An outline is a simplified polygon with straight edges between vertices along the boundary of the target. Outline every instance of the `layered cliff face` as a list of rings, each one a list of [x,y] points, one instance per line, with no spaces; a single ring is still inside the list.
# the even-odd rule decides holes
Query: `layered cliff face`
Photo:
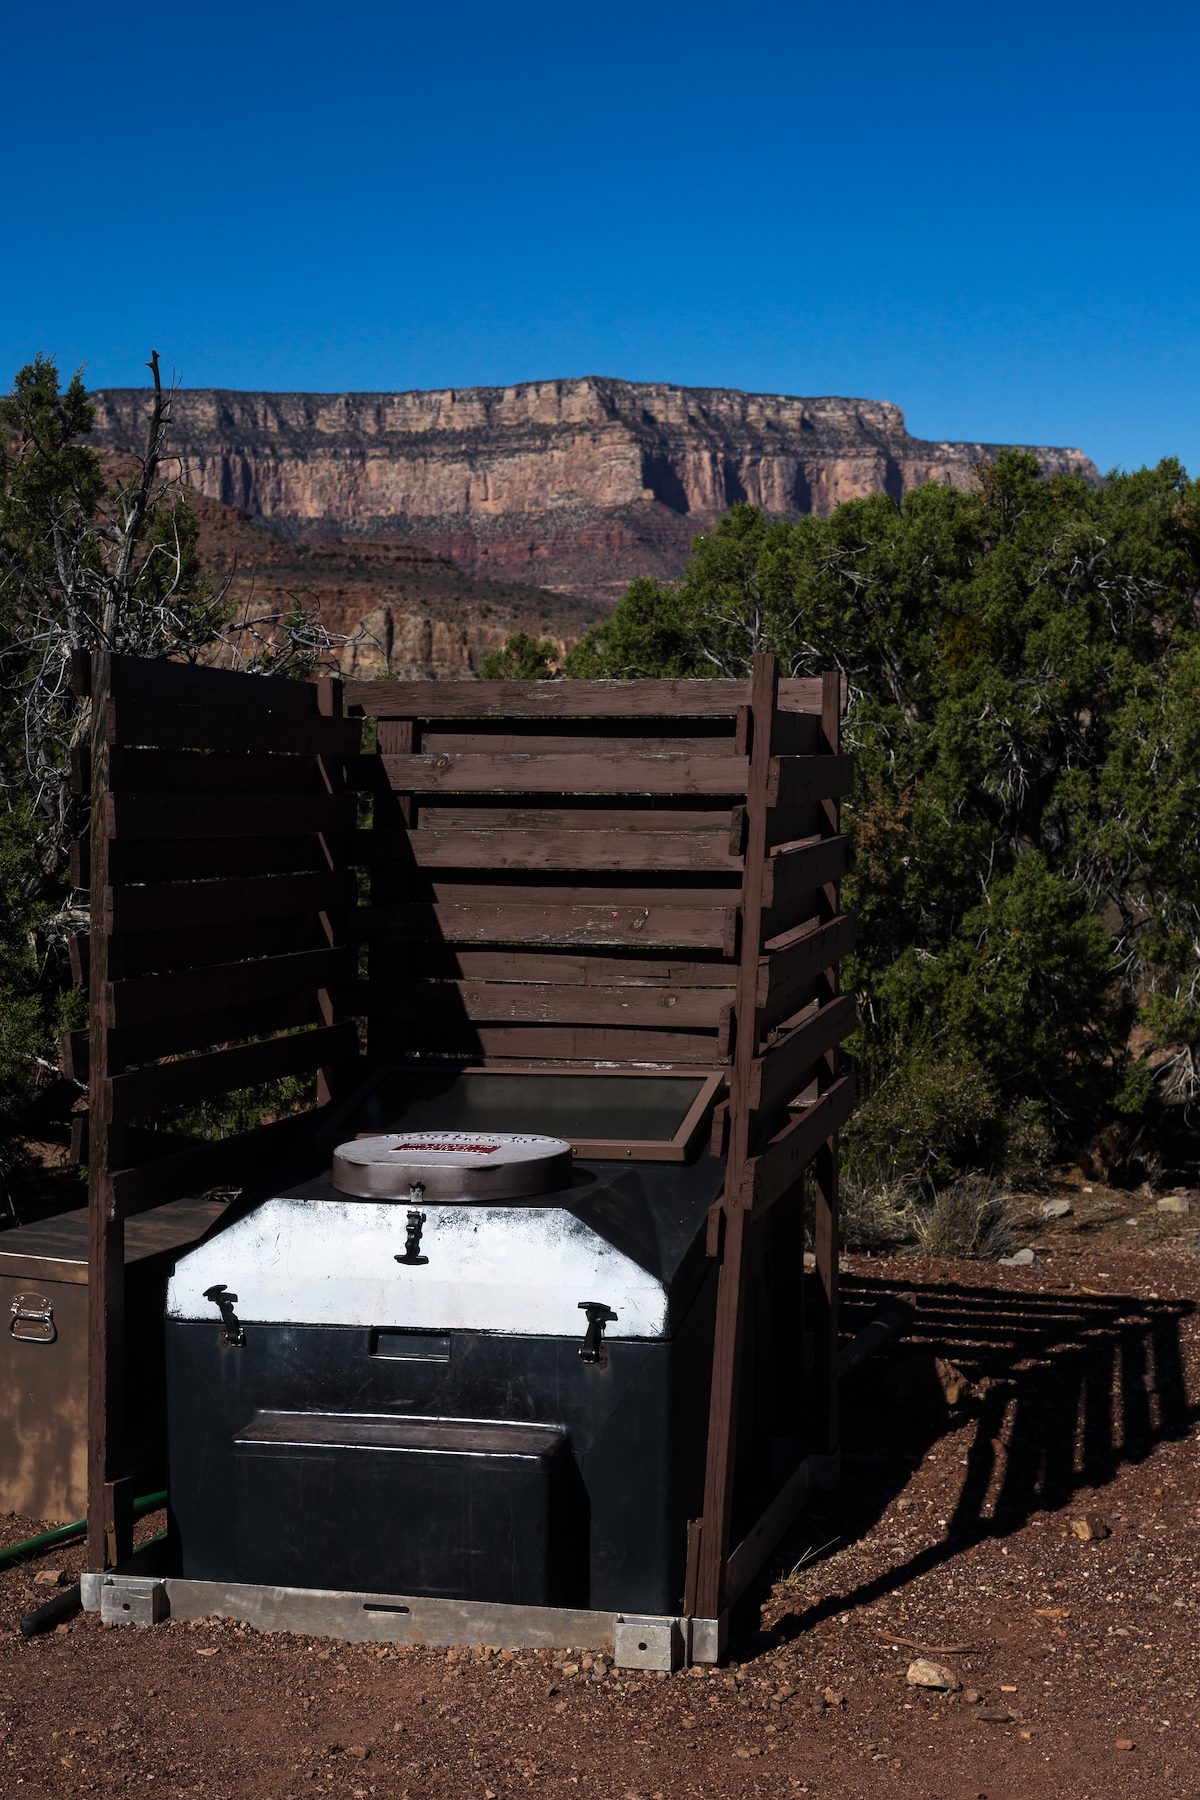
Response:
[[[188,487],[259,517],[283,538],[309,542],[329,537],[374,537],[423,546],[468,571],[612,601],[636,574],[679,575],[693,537],[739,500],[781,516],[827,512],[846,499],[882,490],[898,497],[927,479],[965,483],[974,464],[994,456],[999,445],[927,442],[910,437],[899,409],[886,403],[836,398],[812,399],[586,378],[491,389],[328,395],[183,390],[175,397],[171,440]],[[113,451],[137,448],[147,399],[141,390],[98,393],[95,443]],[[1034,449],[1046,472],[1074,470],[1098,480],[1094,465],[1076,449]]]

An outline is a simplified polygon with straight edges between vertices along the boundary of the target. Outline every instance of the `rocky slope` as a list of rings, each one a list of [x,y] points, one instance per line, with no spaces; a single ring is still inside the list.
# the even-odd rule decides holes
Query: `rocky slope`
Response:
[[[530,586],[471,577],[448,561],[418,546],[385,542],[325,540],[306,546],[280,540],[247,514],[194,491],[187,495],[199,517],[198,557],[215,586],[228,582],[231,599],[249,617],[271,616],[298,606],[317,611],[327,630],[350,640],[336,655],[343,674],[395,673],[401,679],[465,678],[478,672],[482,658],[520,629],[551,640],[561,649],[576,641],[604,611],[596,603]]]
[[[373,538],[421,546],[470,572],[613,601],[636,574],[679,575],[693,536],[743,499],[781,516],[827,512],[843,500],[883,489],[897,497],[930,478],[963,484],[975,463],[995,455],[998,445],[923,441],[909,436],[900,409],[884,402],[834,398],[809,399],[588,377],[485,389],[319,395],[184,389],[175,397],[172,442],[188,486],[259,518],[284,539],[310,543],[331,537]],[[147,398],[140,389],[98,393],[95,443],[113,451],[136,448]],[[1072,470],[1098,480],[1094,465],[1078,450],[1039,447],[1034,451],[1046,472]]]

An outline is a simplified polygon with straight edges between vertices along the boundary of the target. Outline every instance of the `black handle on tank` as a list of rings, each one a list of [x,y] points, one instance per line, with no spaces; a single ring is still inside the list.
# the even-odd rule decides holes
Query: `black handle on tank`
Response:
[[[579,1309],[586,1311],[587,1325],[584,1340],[579,1353],[581,1360],[590,1364],[602,1363],[606,1358],[603,1337],[605,1323],[616,1319],[618,1315],[604,1303],[590,1302],[578,1302]]]
[[[238,1294],[229,1292],[225,1284],[219,1283],[205,1290],[204,1298],[214,1303],[220,1311],[222,1326],[220,1341],[222,1347],[242,1348],[246,1340],[244,1330],[233,1309]]]

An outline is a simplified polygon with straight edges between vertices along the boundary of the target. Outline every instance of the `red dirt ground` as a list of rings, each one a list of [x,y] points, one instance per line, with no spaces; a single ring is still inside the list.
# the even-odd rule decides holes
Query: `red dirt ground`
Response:
[[[1200,1390],[1199,1267],[1184,1220],[1156,1246],[1150,1217],[1146,1229],[1095,1241],[1081,1220],[1047,1233],[1043,1265],[1027,1271],[982,1263],[849,1258],[845,1287],[849,1326],[890,1292],[916,1291],[919,1325],[896,1359],[868,1367],[845,1397],[846,1469],[840,1489],[807,1511],[758,1591],[740,1609],[726,1666],[667,1677],[628,1675],[573,1654],[397,1650],[260,1634],[221,1623],[109,1629],[87,1616],[46,1637],[23,1641],[15,1626],[50,1590],[32,1583],[38,1566],[78,1572],[78,1550],[0,1574],[0,1778],[7,1794],[285,1797],[568,1796],[575,1800],[672,1800],[681,1795],[812,1796],[816,1800],[1083,1800],[1200,1795],[1193,1741],[1200,1719],[1200,1602],[1195,1577],[1200,1498],[1192,1433]],[[906,1668],[922,1652],[949,1667],[962,1689],[948,1694],[909,1687]],[[962,1371],[948,1407],[932,1355]],[[1081,1542],[1070,1523],[1087,1517],[1109,1533]],[[14,1542],[35,1522],[7,1519],[0,1536]]]

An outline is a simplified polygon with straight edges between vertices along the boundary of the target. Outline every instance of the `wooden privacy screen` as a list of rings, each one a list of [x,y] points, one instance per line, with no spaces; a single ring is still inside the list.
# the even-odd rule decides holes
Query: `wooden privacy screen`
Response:
[[[852,1099],[835,1050],[854,1022],[851,1002],[837,993],[836,967],[851,941],[836,894],[848,857],[837,814],[852,768],[839,751],[841,692],[837,677],[780,682],[773,659],[760,656],[748,681],[499,683],[298,682],[102,656],[80,680],[92,703],[90,880],[92,904],[89,1031],[65,1046],[76,1069],[89,1062],[88,1160],[92,1239],[90,1566],[127,1552],[133,1487],[121,1430],[122,1221],[137,1210],[223,1183],[237,1184],[312,1132],[314,1109],[213,1142],[180,1141],[179,1112],[232,1091],[315,1072],[314,1108],[351,1088],[362,1019],[372,1064],[435,1057],[490,1064],[553,1063],[727,1070],[730,1084],[716,1133],[728,1159],[725,1192],[710,1217],[709,1252],[721,1261],[704,1513],[689,1540],[687,1610],[716,1618],[745,1577],[750,1551],[730,1549],[744,1314],[755,1276],[788,1217],[795,1251],[805,1169],[816,1168],[818,1278],[817,1366],[803,1434],[820,1450],[835,1445],[836,1139]],[[786,1489],[753,1534],[753,1550],[769,1551],[790,1501]],[[377,721],[377,749],[360,753],[365,718]],[[800,1367],[787,1367],[780,1387],[803,1388]]]
[[[65,1047],[67,1065],[81,1074],[86,1061],[91,1273],[89,1547],[93,1568],[128,1546],[133,1482],[125,1465],[123,1347],[124,1220],[150,1207],[221,1184],[241,1185],[255,1168],[295,1147],[306,1122],[295,1115],[213,1142],[199,1141],[180,1119],[204,1104],[289,1077],[317,1075],[317,1100],[327,1098],[356,1056],[356,1027],[339,1017],[338,994],[352,983],[355,953],[345,946],[341,923],[354,897],[354,877],[344,869],[342,845],[354,821],[355,799],[344,791],[341,760],[358,748],[362,725],[338,717],[338,684],[273,680],[181,665],[99,655],[75,675],[92,708],[90,758],[78,758],[77,778],[93,794],[90,839],[78,846],[76,880],[91,889],[88,1034],[73,1034]]]

